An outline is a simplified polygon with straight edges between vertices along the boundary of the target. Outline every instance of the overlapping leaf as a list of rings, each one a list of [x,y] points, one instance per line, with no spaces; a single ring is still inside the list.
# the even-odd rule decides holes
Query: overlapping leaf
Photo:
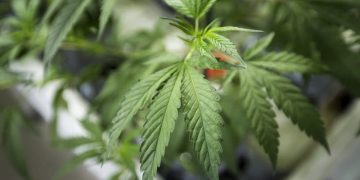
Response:
[[[325,136],[325,130],[323,122],[321,120],[319,112],[312,106],[306,98],[302,95],[300,90],[296,87],[286,78],[275,74],[271,72],[262,70],[258,70],[258,75],[262,77],[262,84],[265,86],[269,96],[273,99],[278,108],[284,112],[291,120],[297,126],[309,136],[322,145],[329,151],[329,148]]]
[[[182,14],[187,16],[191,18],[197,19],[202,17],[212,6],[216,1],[217,0],[165,0],[166,3],[172,7],[177,11]]]
[[[167,68],[145,78],[141,81],[132,87],[129,91],[125,96],[125,98],[121,104],[121,107],[116,116],[113,120],[113,125],[110,131],[110,145],[114,144],[124,128],[134,117],[140,109],[142,109],[152,98],[156,94],[158,87],[172,75],[176,70],[175,66],[171,66]]]
[[[191,67],[186,67],[184,74],[184,78],[182,88],[183,98],[186,117],[185,119],[190,135],[196,156],[199,161],[203,166],[209,176],[213,179],[218,179],[218,169],[220,162],[221,145],[220,141],[221,137],[221,129],[222,119],[219,114],[220,108],[218,101],[219,97],[211,86],[207,80],[205,80],[201,74]]]
[[[270,158],[273,164],[276,165],[278,151],[279,141],[278,126],[275,120],[275,114],[272,110],[271,104],[267,99],[267,95],[265,90],[262,87],[259,81],[258,76],[254,71],[253,67],[249,65],[248,69],[240,72],[240,90],[239,95],[242,107],[245,111],[245,115],[251,122],[251,126],[256,137],[260,144],[264,149]]]
[[[158,167],[165,152],[165,147],[169,144],[170,135],[173,130],[175,125],[175,121],[178,117],[178,108],[180,108],[181,102],[180,103],[181,93],[180,88],[183,75],[183,68],[179,68],[175,74],[166,82],[165,86],[161,89],[159,94],[154,101],[150,107],[149,111],[146,117],[146,121],[144,125],[144,130],[142,136],[144,140],[141,145],[140,152],[141,150],[141,156],[140,160],[141,164],[141,168],[144,172],[143,177],[146,180],[151,180],[155,175]]]

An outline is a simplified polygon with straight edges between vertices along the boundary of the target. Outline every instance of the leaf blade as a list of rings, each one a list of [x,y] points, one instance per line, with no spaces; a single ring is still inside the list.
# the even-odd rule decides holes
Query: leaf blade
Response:
[[[290,119],[294,124],[298,126],[300,130],[304,131],[307,135],[319,143],[329,152],[330,152],[329,146],[326,139],[325,134],[325,130],[324,125],[318,112],[308,101],[301,93],[301,91],[290,82],[287,78],[277,75],[273,73],[260,70],[260,74],[264,77],[262,81],[266,88],[268,93],[275,103]]]
[[[273,52],[253,60],[254,61],[248,62],[258,67],[275,70],[276,71],[284,73],[291,72],[312,73],[322,73],[327,71],[327,68],[318,62],[308,59],[300,55],[294,54],[295,53],[281,52],[279,53]]]
[[[46,41],[44,53],[44,59],[46,64],[49,64],[52,59],[55,55],[62,42],[80,17],[82,13],[89,4],[90,4],[91,0],[76,0],[72,1],[67,1],[67,3],[65,7],[61,9],[58,16],[55,19],[51,27],[49,35]]]
[[[271,105],[267,100],[266,92],[259,86],[259,81],[256,75],[253,71],[253,67],[249,65],[248,70],[240,71],[240,90],[239,95],[241,102],[242,108],[245,112],[245,116],[251,121],[251,127],[257,139],[264,150],[269,157],[273,165],[276,166],[278,150],[279,142],[279,134],[277,130],[278,126],[275,120],[275,114],[272,110]]]
[[[97,38],[98,40],[102,35],[110,17],[112,10],[113,6],[114,7],[116,0],[102,0],[102,4],[100,17],[99,26],[99,30]]]
[[[166,83],[163,89],[161,89],[159,94],[156,98],[151,106],[147,115],[142,136],[144,140],[141,144],[140,149],[141,155],[140,159],[142,172],[144,172],[143,177],[146,180],[151,180],[155,176],[157,168],[160,164],[161,160],[164,155],[166,146],[168,145],[170,139],[170,135],[174,129],[175,125],[175,122],[178,117],[178,110],[181,104],[180,100],[181,96],[180,88],[183,75],[183,67],[178,68],[182,68],[170,78]]]
[[[149,76],[133,86],[130,90],[125,96],[125,98],[122,103],[120,109],[116,115],[113,120],[113,124],[110,130],[110,134],[109,145],[112,146],[120,135],[122,131],[125,127],[132,119],[140,109],[142,109],[155,94],[157,89],[161,84],[163,82],[168,79],[175,70],[174,65],[164,69],[154,74]]]
[[[213,179],[218,179],[218,170],[220,162],[220,153],[222,152],[220,140],[221,138],[221,131],[220,126],[222,123],[222,119],[219,113],[221,108],[218,102],[219,97],[211,86],[209,82],[205,80],[201,74],[191,67],[186,67],[184,74],[184,78],[182,87],[182,91],[186,117],[185,119],[190,135],[196,156],[199,161],[204,167],[209,177]]]

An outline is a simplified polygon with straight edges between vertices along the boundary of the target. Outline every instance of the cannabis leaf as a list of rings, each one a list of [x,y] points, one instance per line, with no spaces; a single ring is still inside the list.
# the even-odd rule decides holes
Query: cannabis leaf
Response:
[[[272,52],[259,55],[266,47],[274,35],[270,34],[262,39],[251,48],[247,50],[247,54],[250,60],[247,69],[242,71],[236,70],[230,72],[224,84],[225,89],[229,87],[230,82],[234,81],[236,73],[238,74],[239,94],[239,101],[243,110],[244,108],[246,118],[251,121],[251,126],[258,141],[270,158],[273,164],[276,165],[279,142],[279,135],[277,130],[278,126],[274,118],[275,114],[268,99],[272,99],[277,107],[285,113],[290,119],[296,125],[310,137],[321,144],[329,151],[329,148],[325,136],[325,130],[319,114],[313,106],[308,102],[299,89],[294,86],[290,81],[278,73],[290,72],[313,73],[317,73],[324,72],[325,68],[317,62],[292,53],[276,53]]]
[[[100,17],[99,30],[98,34],[98,38],[100,38],[110,17],[113,7],[115,4],[116,0],[102,0],[102,5]]]
[[[330,151],[326,140],[324,135],[325,133],[324,125],[317,110],[310,104],[306,98],[302,95],[300,90],[296,87],[286,78],[278,75],[269,71],[262,70],[258,70],[259,74],[258,75],[262,77],[262,82],[265,86],[268,93],[280,110],[282,110],[292,121],[295,124],[303,131],[305,131],[307,135],[311,137],[325,147],[329,151]]]
[[[56,17],[54,21],[51,26],[49,35],[46,42],[44,53],[44,59],[47,64],[50,63],[50,62],[56,53],[61,43],[66,37],[76,22],[77,22],[85,8],[90,4],[91,0],[67,0],[65,6],[61,9],[59,13]]]
[[[222,27],[214,27],[209,30],[209,31],[214,32],[227,32],[232,31],[247,32],[262,32],[264,31],[250,29],[237,27],[231,26],[224,26]]]
[[[208,12],[208,11],[213,5],[216,1],[217,0],[165,0],[166,3],[180,13],[187,16],[191,18],[198,19]]]
[[[214,47],[214,48],[223,52],[230,56],[234,59],[237,60],[239,65],[245,67],[246,67],[246,65],[242,58],[239,54],[237,50],[236,45],[227,38],[219,34],[210,31],[205,35],[204,39],[207,40],[207,43]],[[207,50],[207,52],[209,48],[207,44],[206,44],[202,46],[205,46]]]
[[[318,62],[313,60],[308,59],[300,55],[298,55],[293,53],[283,52],[278,53],[276,52],[272,52],[258,58],[255,58],[251,63],[257,66],[264,67],[262,68],[272,69],[277,71],[286,73],[287,72],[292,72],[313,73],[321,73],[326,71],[326,67],[325,67]]]
[[[186,117],[185,119],[190,135],[196,156],[199,161],[203,166],[209,176],[213,179],[218,179],[218,169],[220,162],[221,145],[220,141],[221,137],[221,129],[222,119],[219,113],[221,108],[218,103],[219,97],[208,81],[204,79],[202,74],[201,74],[191,67],[186,67],[184,74],[184,78],[182,88],[183,98]]]
[[[121,107],[116,116],[113,120],[113,125],[110,131],[110,140],[109,144],[112,146],[120,135],[125,126],[130,122],[140,109],[141,110],[149,101],[156,93],[159,86],[171,76],[176,70],[176,66],[173,65],[145,78],[135,85],[129,91],[125,96],[125,98],[121,104]]]
[[[262,38],[255,43],[251,48],[247,49],[244,53],[244,58],[245,56],[247,60],[250,60],[255,56],[264,50],[270,44],[273,39],[275,34],[274,33],[270,33],[270,34]]]
[[[160,164],[162,158],[165,152],[165,147],[169,144],[170,135],[173,130],[175,125],[175,121],[178,117],[178,108],[180,107],[181,101],[180,103],[181,93],[180,88],[183,75],[183,68],[181,67],[177,71],[166,83],[150,107],[149,111],[146,117],[146,121],[144,125],[144,131],[142,135],[144,139],[142,143],[140,148],[141,154],[140,163],[141,161],[141,168],[144,172],[143,176],[145,180],[149,179],[150,180],[155,176],[157,168]]]
[[[278,151],[279,141],[278,126],[275,120],[275,114],[272,110],[270,102],[267,100],[267,96],[266,92],[259,83],[259,78],[257,74],[253,71],[253,67],[248,66],[247,70],[242,71],[239,73],[240,83],[240,90],[239,95],[242,107],[245,111],[245,115],[251,122],[251,126],[253,130],[256,137],[261,145],[269,156],[273,164],[276,165]]]

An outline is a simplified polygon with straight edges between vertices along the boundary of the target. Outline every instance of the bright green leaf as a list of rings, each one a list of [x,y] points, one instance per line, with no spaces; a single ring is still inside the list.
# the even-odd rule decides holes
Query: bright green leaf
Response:
[[[292,121],[296,125],[310,137],[325,147],[330,152],[325,136],[325,130],[323,122],[321,120],[319,112],[316,110],[302,94],[300,90],[291,83],[291,81],[284,77],[278,75],[271,72],[260,70],[258,75],[264,78],[262,82],[265,86],[269,95],[274,101],[278,108],[284,112]]]
[[[225,32],[232,31],[247,32],[263,32],[263,31],[251,29],[243,28],[236,27],[230,26],[227,26],[223,27],[215,27],[210,29],[209,31],[212,32]]]
[[[239,65],[246,67],[246,65],[245,63],[239,54],[236,47],[234,43],[229,40],[229,39],[221,35],[215,33],[211,33],[211,32],[206,34],[205,39],[215,48],[220,51],[225,53],[240,62]]]
[[[186,67],[184,74],[184,78],[182,87],[183,101],[186,116],[185,120],[188,128],[196,157],[202,165],[211,179],[218,179],[218,170],[220,163],[220,153],[222,152],[220,140],[221,138],[221,129],[222,119],[219,113],[221,108],[218,102],[219,96],[215,91],[208,81],[204,79],[202,74],[201,74],[191,67]]]
[[[156,93],[159,86],[171,76],[176,70],[176,66],[171,66],[158,72],[145,78],[131,88],[125,96],[125,98],[121,104],[121,107],[116,116],[113,120],[113,124],[110,130],[110,140],[109,145],[114,146],[118,137],[119,137],[122,131],[126,126],[134,117],[137,113],[140,110],[151,100]]]
[[[278,150],[279,143],[279,139],[278,126],[275,120],[275,113],[272,111],[272,107],[270,103],[267,99],[267,95],[265,90],[261,88],[261,85],[258,78],[259,77],[253,69],[255,67],[249,66],[247,70],[240,71],[240,97],[239,101],[241,102],[242,109],[244,109],[246,118],[251,121],[251,126],[256,137],[260,144],[264,149],[270,158],[273,165],[276,166]]]
[[[149,109],[144,126],[144,130],[142,136],[145,139],[142,143],[140,148],[141,156],[140,160],[141,164],[141,168],[144,172],[143,177],[146,180],[152,180],[156,173],[158,167],[165,152],[165,149],[169,142],[171,132],[174,130],[175,122],[178,117],[178,108],[180,108],[181,102],[180,103],[181,93],[180,88],[183,75],[183,67],[179,65],[179,70],[169,79],[161,90],[159,94],[155,99]]]

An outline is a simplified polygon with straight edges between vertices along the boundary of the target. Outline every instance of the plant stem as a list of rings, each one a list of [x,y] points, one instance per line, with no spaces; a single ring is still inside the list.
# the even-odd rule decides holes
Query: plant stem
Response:
[[[197,36],[199,28],[199,20],[197,17],[195,20],[195,35]]]
[[[191,49],[190,50],[186,56],[184,60],[185,62],[190,59],[195,49],[196,48],[192,45]]]

